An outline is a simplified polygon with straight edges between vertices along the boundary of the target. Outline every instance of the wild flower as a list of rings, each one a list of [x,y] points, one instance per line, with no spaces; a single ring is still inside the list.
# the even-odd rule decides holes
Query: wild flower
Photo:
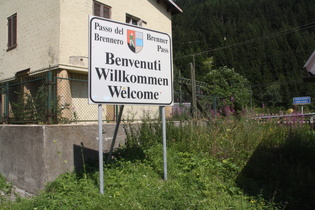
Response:
[[[214,110],[210,110],[211,115],[214,116],[216,114]]]

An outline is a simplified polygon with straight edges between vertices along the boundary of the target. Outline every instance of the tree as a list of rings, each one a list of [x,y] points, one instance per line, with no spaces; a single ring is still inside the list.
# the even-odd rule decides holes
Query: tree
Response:
[[[201,80],[209,70],[203,68],[205,58],[213,57],[212,69],[218,69],[222,66],[233,67],[236,72],[247,78],[252,86],[253,100],[257,105],[264,103],[270,106],[292,106],[292,98],[296,95],[312,95],[314,89],[303,83],[304,71],[303,66],[315,48],[315,26],[314,22],[315,16],[314,10],[315,6],[315,1],[299,0],[228,0],[224,1],[214,0],[177,0],[178,5],[182,8],[185,14],[173,16],[173,31],[174,63],[181,71],[183,76],[189,77],[189,64],[193,59],[191,55],[195,55],[196,79]]]
[[[234,106],[235,111],[239,111],[247,105],[249,104],[250,100],[250,88],[248,80],[232,69],[226,67],[222,67],[215,70],[211,70],[205,77],[205,82],[209,84],[205,89],[206,93],[220,98],[220,101],[224,102],[226,106],[227,105]]]
[[[267,86],[262,94],[262,100],[263,104],[267,105],[269,107],[279,107],[281,106],[283,102],[281,92],[281,86],[279,82],[274,82]]]

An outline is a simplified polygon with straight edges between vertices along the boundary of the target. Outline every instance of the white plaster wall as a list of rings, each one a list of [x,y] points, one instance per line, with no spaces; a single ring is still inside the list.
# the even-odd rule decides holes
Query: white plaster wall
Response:
[[[56,66],[60,64],[61,69],[79,70],[87,72],[88,60],[88,15],[92,14],[93,0],[34,0],[30,1],[14,0],[1,0],[0,9],[0,72],[4,72],[3,79],[13,78],[16,72],[30,68],[32,72],[36,71],[46,69],[50,66]],[[165,5],[154,0],[134,0],[130,1],[124,0],[100,0],[98,1],[111,7],[111,19],[121,22],[125,22],[127,13],[142,19],[148,24],[143,24],[144,28],[165,32],[171,34],[171,15],[167,10]],[[7,51],[7,18],[16,13],[17,13],[17,46],[14,50]]]
[[[60,55],[59,59],[61,64],[65,65],[65,67],[75,66],[81,69],[77,69],[78,70],[87,71],[88,59],[88,15],[93,13],[93,0],[61,0],[61,12],[60,35]],[[121,0],[100,0],[99,2],[111,7],[111,19],[120,22],[125,22],[126,16],[127,13],[142,19],[148,23],[143,25],[143,27],[171,34],[171,14],[167,12],[167,10],[165,6],[156,2],[156,0],[150,0],[146,1],[142,0],[135,0],[131,1]],[[77,63],[73,61],[73,56],[80,60]]]
[[[131,120],[135,120],[137,121],[141,120],[154,119],[159,119],[159,106],[145,105],[126,105],[124,108],[124,110],[122,116],[122,120],[127,120],[127,121]]]
[[[121,1],[113,0],[102,0],[98,1],[112,7],[112,14],[111,19],[116,20],[120,22],[125,22],[126,14],[127,13],[137,17],[147,22],[147,24],[143,24],[142,27],[163,32],[171,34],[171,14],[167,10],[165,6],[161,3],[159,3],[155,0],[135,0],[129,1],[119,0]],[[122,9],[115,9],[120,8]]]
[[[34,0],[30,1],[16,0],[0,0],[0,73],[3,72],[2,79],[7,80],[14,77],[16,72],[30,68],[32,72],[48,69],[49,66],[58,66],[63,69],[74,71],[82,71],[87,72],[88,62],[88,15],[92,14],[93,4],[93,0]],[[103,3],[111,7],[111,19],[120,22],[125,22],[127,13],[142,19],[146,22],[142,27],[171,34],[171,14],[167,11],[166,6],[154,0],[99,0],[98,2]],[[7,51],[7,18],[16,13],[17,13],[17,46],[14,50]],[[87,99],[82,97],[73,98],[75,107]],[[153,106],[145,106],[154,117],[158,109]],[[144,106],[137,109],[136,114],[132,114],[137,118],[143,114]],[[132,109],[130,105],[126,110],[130,113]],[[90,105],[87,110],[95,112]],[[94,119],[95,115],[89,115]]]
[[[61,18],[60,27],[60,53],[59,57],[60,61],[60,64],[67,65],[72,69],[72,66],[85,67],[81,69],[87,72],[88,60],[88,16],[92,11],[92,0],[61,0],[60,13]],[[70,57],[77,57],[77,64],[75,61],[71,61]]]
[[[60,53],[59,57],[60,63],[64,69],[75,69],[78,71],[87,71],[88,63],[88,15],[93,13],[93,0],[61,0],[60,12],[61,16],[60,31]],[[167,10],[165,5],[158,4],[156,0],[134,0],[130,1],[124,0],[99,0],[99,2],[111,7],[111,19],[120,22],[125,22],[127,13],[142,19],[148,24],[142,24],[142,27],[171,34],[171,14]],[[159,111],[157,106],[126,106],[124,112],[123,119],[142,119],[144,114],[149,115],[153,118],[157,116]],[[92,105],[82,105],[86,103],[86,97],[75,97],[72,98],[73,106],[77,109],[85,109],[85,114],[78,111],[78,115],[79,119],[88,119],[93,120],[97,119],[97,113],[95,107]],[[76,57],[75,61],[72,59]],[[77,89],[73,87],[72,90]]]
[[[34,71],[58,64],[59,60],[58,61],[59,25],[59,1],[57,0],[26,1],[18,0],[1,0],[0,5],[0,72],[3,72],[3,79],[13,78],[16,72],[29,68]],[[17,48],[7,51],[8,30],[7,27],[7,18],[16,13],[17,13]]]

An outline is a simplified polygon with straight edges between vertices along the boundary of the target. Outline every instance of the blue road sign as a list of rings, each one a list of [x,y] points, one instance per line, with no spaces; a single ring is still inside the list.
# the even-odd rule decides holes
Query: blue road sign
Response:
[[[307,97],[294,97],[293,100],[293,104],[296,105],[300,105],[309,104],[311,103],[311,99],[308,95]]]

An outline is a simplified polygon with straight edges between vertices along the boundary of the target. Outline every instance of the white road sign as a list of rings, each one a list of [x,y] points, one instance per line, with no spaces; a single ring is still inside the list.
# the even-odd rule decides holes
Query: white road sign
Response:
[[[121,104],[148,104],[165,106],[173,104],[173,83],[171,39],[168,34],[118,22],[93,16],[89,16],[89,103],[96,103]]]

